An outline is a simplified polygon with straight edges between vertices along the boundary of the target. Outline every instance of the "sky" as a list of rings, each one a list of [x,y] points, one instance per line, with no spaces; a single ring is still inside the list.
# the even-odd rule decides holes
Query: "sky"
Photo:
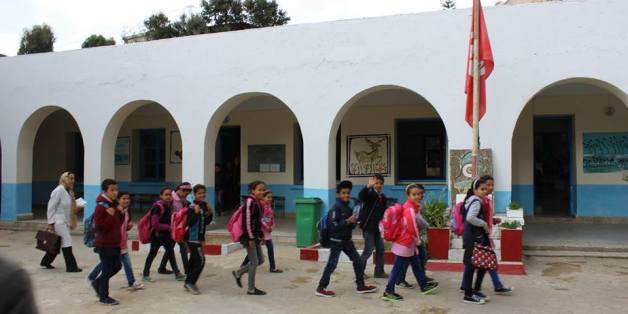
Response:
[[[200,12],[200,0],[20,0],[0,0],[0,53],[9,56],[16,55],[23,30],[37,24],[46,23],[52,27],[56,40],[54,47],[55,51],[79,49],[84,39],[93,34],[100,34],[106,37],[114,37],[118,45],[123,43],[122,36],[141,31],[143,19],[162,10],[172,21],[183,13]],[[412,13],[441,10],[440,0],[277,0],[281,8],[285,10],[291,18],[290,24],[312,23],[345,19]],[[469,8],[473,0],[457,0],[457,8]],[[497,0],[485,0],[481,3],[485,6],[493,6]]]

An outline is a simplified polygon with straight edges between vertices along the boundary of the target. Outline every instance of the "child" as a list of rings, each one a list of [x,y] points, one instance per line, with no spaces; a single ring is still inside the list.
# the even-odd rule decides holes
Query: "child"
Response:
[[[170,262],[177,281],[184,281],[185,277],[178,269],[174,253],[174,247],[175,243],[170,234],[172,210],[171,208],[172,198],[172,188],[165,187],[160,190],[160,200],[156,202],[151,209],[151,221],[152,229],[150,250],[145,263],[143,273],[143,282],[154,282],[150,275],[150,269],[153,261],[160,247],[164,247],[166,255]]]
[[[382,188],[384,184],[384,176],[377,174],[369,179],[368,185],[361,190],[359,194],[359,199],[364,205],[359,216],[359,223],[360,227],[363,231],[364,245],[364,249],[361,256],[364,267],[365,267],[375,248],[375,263],[374,278],[387,278],[388,276],[384,270],[384,242],[379,230],[379,224],[382,219],[387,206],[387,198],[382,192]]]
[[[255,181],[249,184],[249,193],[251,194],[244,199],[245,204],[242,214],[242,226],[243,234],[239,242],[246,248],[249,261],[246,265],[242,265],[238,270],[232,272],[238,286],[242,289],[241,277],[248,272],[248,286],[247,295],[266,295],[266,292],[256,288],[255,283],[255,279],[256,269],[258,265],[262,265],[264,260],[260,245],[261,241],[264,237],[261,226],[262,210],[260,202],[264,197],[266,186],[264,182],[260,181]]]
[[[128,231],[132,229],[133,225],[131,221],[129,208],[130,200],[130,196],[129,192],[120,192],[118,195],[118,210],[123,214],[123,221],[120,229],[121,235],[121,239],[120,246],[121,250],[120,261],[124,268],[128,284],[128,290],[133,291],[139,290],[144,288],[144,284],[136,281],[134,276],[130,257],[128,253]],[[99,263],[89,275],[88,278],[92,283],[102,270],[102,263]]]
[[[123,217],[122,213],[114,205],[118,192],[117,182],[112,179],[106,179],[101,183],[102,194],[97,197],[96,202],[97,203],[94,214],[95,227],[96,231],[95,251],[99,254],[102,270],[100,274],[91,284],[97,295],[101,304],[108,305],[117,305],[120,303],[109,296],[109,280],[113,276],[121,269],[120,255],[121,232]]]
[[[401,230],[400,235],[393,243],[391,250],[395,255],[395,262],[382,299],[389,301],[397,301],[404,298],[395,292],[395,287],[398,277],[406,267],[410,264],[416,279],[421,289],[421,294],[426,295],[431,294],[438,289],[439,284],[435,282],[427,282],[425,278],[424,271],[420,260],[418,247],[421,247],[421,242],[420,235],[415,216],[418,212],[420,202],[423,197],[425,188],[419,184],[411,184],[406,189],[407,201],[403,204],[402,215],[399,227]]]
[[[192,191],[192,185],[188,182],[183,182],[178,185],[172,193],[172,213],[177,212],[183,208],[188,207],[189,203],[186,198]],[[185,241],[178,244],[184,270],[184,272],[187,276],[188,252],[189,250]],[[166,268],[168,260],[167,256],[165,254],[162,259],[158,268],[158,274],[171,274],[174,272]]]
[[[337,202],[330,210],[328,225],[330,232],[330,253],[327,264],[325,268],[316,291],[316,295],[322,297],[336,297],[335,292],[326,289],[330,282],[331,275],[336,268],[339,258],[341,252],[344,252],[352,261],[356,279],[357,288],[356,293],[360,294],[369,293],[373,293],[377,291],[376,286],[365,285],[364,278],[364,269],[361,257],[358,253],[352,240],[352,231],[356,226],[358,218],[353,212],[349,205],[351,198],[352,183],[349,181],[341,181],[336,188],[337,196]]]
[[[463,261],[465,267],[463,273],[464,303],[473,304],[484,304],[486,301],[486,296],[480,292],[483,278],[486,272],[484,269],[477,269],[476,281],[474,287],[472,287],[473,280],[473,276],[476,271],[471,262],[471,259],[475,242],[486,246],[490,245],[489,236],[489,229],[483,209],[482,203],[487,194],[487,190],[486,181],[479,179],[475,179],[467,193],[463,205],[462,211],[465,218],[463,241],[464,254]]]
[[[271,273],[283,273],[283,271],[276,268],[274,256],[274,247],[271,234],[275,224],[274,215],[271,204],[272,206],[273,196],[272,191],[268,190],[264,195],[264,199],[260,201],[261,206],[262,204],[263,213],[261,222],[262,226],[262,231],[264,235],[264,239],[267,250]],[[243,260],[242,266],[248,264],[248,256]]]
[[[194,198],[194,202],[190,204],[186,216],[188,229],[186,235],[187,245],[190,251],[190,258],[187,266],[188,272],[184,286],[185,290],[194,295],[201,294],[196,285],[205,264],[205,259],[203,251],[203,244],[205,240],[205,236],[206,226],[212,221],[212,210],[205,200],[206,194],[206,186],[198,184],[193,187]]]

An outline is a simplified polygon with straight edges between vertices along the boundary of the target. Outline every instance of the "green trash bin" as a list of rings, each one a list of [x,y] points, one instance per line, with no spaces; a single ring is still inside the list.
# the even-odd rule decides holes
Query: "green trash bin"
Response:
[[[319,220],[320,214],[320,208],[322,201],[318,198],[297,198],[296,203],[296,215],[297,247],[308,247],[318,242],[318,232],[316,226]]]

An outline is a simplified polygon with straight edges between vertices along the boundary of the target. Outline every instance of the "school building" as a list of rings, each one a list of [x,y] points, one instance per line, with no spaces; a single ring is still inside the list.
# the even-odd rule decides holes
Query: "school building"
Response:
[[[131,191],[138,207],[148,206],[162,186],[187,181],[210,186],[209,199],[214,202],[219,189],[222,203],[232,207],[251,180],[265,180],[277,198],[276,209],[293,215],[296,197],[320,197],[326,209],[334,200],[335,182],[346,178],[361,186],[373,171],[386,175],[385,194],[402,201],[405,183],[418,182],[426,184],[430,197],[448,198],[455,192],[454,181],[466,173],[465,157],[453,152],[471,148],[471,129],[464,120],[464,85],[471,12],[467,9],[278,27],[204,35],[90,49],[0,58],[0,135],[2,180],[0,218],[11,222],[42,210],[62,171],[71,170],[78,176],[76,191],[88,201],[86,212],[91,213],[101,180],[115,177],[122,189]],[[511,200],[520,203],[528,216],[628,218],[628,21],[628,2],[619,0],[590,0],[484,8],[496,67],[487,84],[488,112],[481,121],[481,148],[490,150],[491,171],[496,180],[496,210],[503,213]]]

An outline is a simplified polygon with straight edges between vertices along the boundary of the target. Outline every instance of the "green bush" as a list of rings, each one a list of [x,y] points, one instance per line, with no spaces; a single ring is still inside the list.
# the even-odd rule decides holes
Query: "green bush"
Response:
[[[513,210],[520,209],[522,208],[520,204],[516,202],[511,202],[508,207],[509,209]]]
[[[421,214],[430,225],[430,227],[442,228],[448,226],[449,218],[448,204],[443,201],[441,197],[435,197],[428,202],[424,203],[422,209]]]
[[[504,229],[517,229],[522,226],[521,225],[520,222],[515,220],[516,221],[506,221],[500,224],[500,227]]]

